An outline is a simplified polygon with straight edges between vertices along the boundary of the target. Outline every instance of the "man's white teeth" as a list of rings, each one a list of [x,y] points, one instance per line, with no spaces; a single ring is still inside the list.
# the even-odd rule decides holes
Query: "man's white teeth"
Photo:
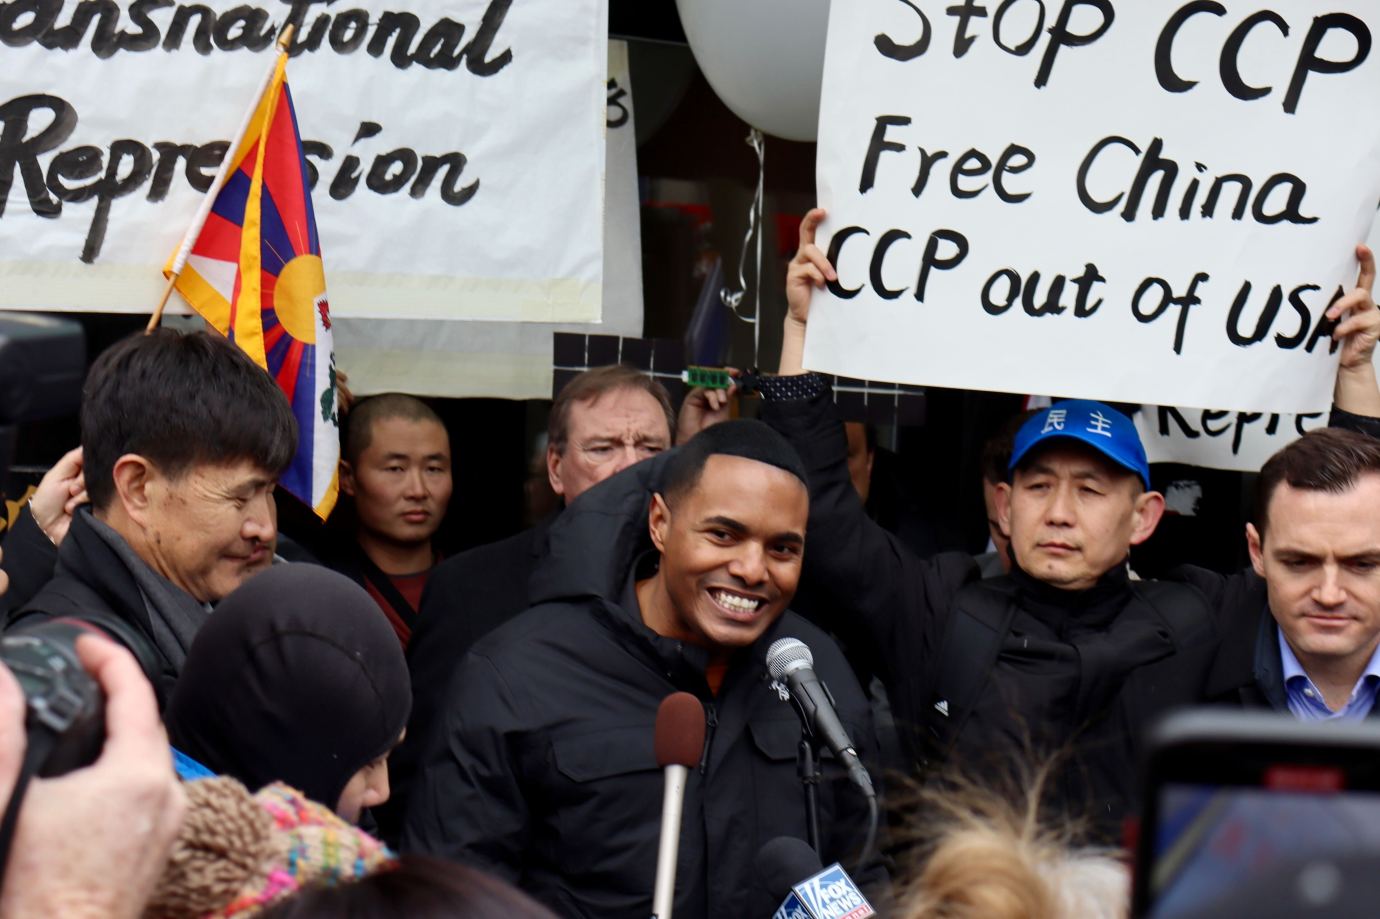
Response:
[[[744,597],[723,591],[716,591],[714,595],[716,602],[728,609],[741,612],[755,612],[761,605],[761,600]]]

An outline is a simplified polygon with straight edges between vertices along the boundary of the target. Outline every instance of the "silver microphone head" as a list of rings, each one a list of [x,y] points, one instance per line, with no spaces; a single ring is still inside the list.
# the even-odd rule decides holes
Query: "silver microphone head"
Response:
[[[802,667],[813,668],[813,656],[807,645],[797,638],[785,637],[777,640],[770,645],[766,657],[766,662],[769,673],[774,680],[782,680],[789,674]]]

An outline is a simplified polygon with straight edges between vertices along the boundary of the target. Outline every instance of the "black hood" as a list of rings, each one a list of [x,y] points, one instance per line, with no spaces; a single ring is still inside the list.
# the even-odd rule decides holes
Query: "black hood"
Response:
[[[529,583],[529,597],[533,604],[593,597],[616,603],[625,586],[634,562],[640,555],[654,548],[648,530],[648,511],[653,494],[657,491],[667,460],[675,451],[667,451],[628,468],[583,493],[556,518],[549,529],[546,556]]]
[[[411,693],[404,655],[390,625],[370,596],[345,576],[311,564],[284,564],[252,578],[225,598],[196,637],[164,718],[173,745],[216,772],[231,775],[253,789],[273,781],[284,781],[333,810],[350,776],[395,745],[411,711]]]

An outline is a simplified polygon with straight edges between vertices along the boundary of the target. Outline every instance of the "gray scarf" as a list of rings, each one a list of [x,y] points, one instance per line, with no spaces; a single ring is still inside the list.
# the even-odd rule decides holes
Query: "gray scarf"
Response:
[[[211,614],[211,605],[201,603],[152,569],[129,545],[121,535],[91,514],[88,519],[93,530],[108,544],[129,570],[139,588],[151,625],[151,636],[156,646],[177,672],[181,671],[194,636]]]

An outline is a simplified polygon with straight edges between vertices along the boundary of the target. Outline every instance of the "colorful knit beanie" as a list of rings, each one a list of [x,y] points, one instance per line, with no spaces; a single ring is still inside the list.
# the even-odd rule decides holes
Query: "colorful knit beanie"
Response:
[[[196,917],[247,917],[295,893],[305,885],[354,880],[394,864],[394,856],[385,845],[337,816],[330,809],[277,782],[253,794],[233,778],[219,777],[184,784],[190,807],[162,877],[146,909],[146,919],[192,919]]]

